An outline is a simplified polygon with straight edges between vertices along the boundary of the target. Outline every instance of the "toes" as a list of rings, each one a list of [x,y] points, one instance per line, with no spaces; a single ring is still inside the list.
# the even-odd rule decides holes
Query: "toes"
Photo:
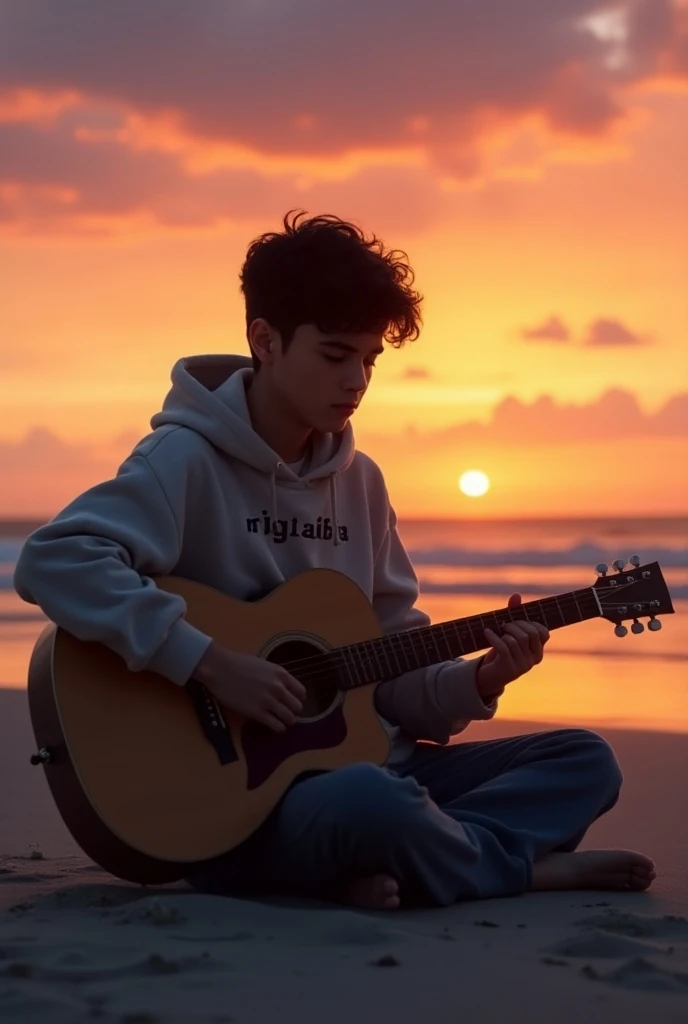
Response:
[[[385,901],[388,907],[395,907],[399,905],[400,899],[398,882],[392,878],[388,878],[385,883],[384,889]]]
[[[394,908],[398,906],[400,901],[399,896],[399,889],[397,881],[393,878],[388,876],[377,876],[375,887],[375,902],[379,905],[385,908]]]
[[[398,883],[394,878],[387,876],[381,876],[378,881],[378,886],[384,895],[395,895],[398,891]]]
[[[644,855],[640,854],[634,854],[634,861],[633,868],[642,868],[646,870],[654,870],[655,866],[652,860]]]
[[[634,865],[631,869],[631,874],[636,878],[653,880],[656,876],[656,871],[652,868],[642,865]]]
[[[631,888],[639,890],[648,889],[656,877],[656,872],[645,867],[636,865],[631,870],[629,874],[629,884]]]
[[[629,862],[626,869],[627,873],[628,884],[631,888],[640,890],[648,888],[656,877],[656,873],[654,863],[650,858],[638,853],[629,853]]]

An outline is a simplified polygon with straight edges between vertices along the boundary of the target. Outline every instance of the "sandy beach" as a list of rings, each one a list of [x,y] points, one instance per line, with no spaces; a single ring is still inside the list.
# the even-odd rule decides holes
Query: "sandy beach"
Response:
[[[133,1024],[233,1021],[260,1024],[281,1015],[290,1021],[348,1024],[352,1021],[507,1021],[685,1021],[688,1017],[688,836],[684,782],[688,755],[688,735],[600,729],[614,745],[626,777],[621,802],[591,829],[583,847],[631,847],[654,858],[659,878],[645,894],[588,892],[536,893],[516,898],[465,903],[449,908],[370,912],[305,900],[255,900],[201,896],[182,884],[156,889],[132,886],[104,873],[79,851],[54,808],[42,770],[28,765],[33,743],[24,691],[0,689],[0,1020],[9,1024],[73,1024],[95,1020]],[[542,723],[498,722],[471,725],[467,738],[493,737],[543,729]]]

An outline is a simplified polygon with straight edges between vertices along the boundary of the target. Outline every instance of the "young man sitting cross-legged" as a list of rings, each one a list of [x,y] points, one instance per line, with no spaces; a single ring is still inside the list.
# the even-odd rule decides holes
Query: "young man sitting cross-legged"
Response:
[[[419,336],[420,302],[406,258],[336,217],[286,216],[282,229],[252,242],[241,272],[251,359],[233,355],[195,356],[176,362],[169,396],[151,422],[152,432],[139,442],[113,478],[88,490],[27,540],[16,567],[15,586],[21,597],[40,606],[52,621],[82,639],[102,642],[120,655],[131,671],[151,670],[182,687],[191,679],[202,681],[221,704],[281,734],[295,723],[306,691],[285,669],[259,658],[226,650],[185,619],[183,600],[154,586],[154,576],[174,575],[196,580],[242,600],[258,600],[298,573],[321,566],[350,576],[369,597],[386,634],[429,624],[428,616],[416,607],[418,582],[399,536],[380,468],[355,447],[350,419],[366,392],[385,341],[396,347]],[[459,900],[512,895],[535,889],[647,889],[655,875],[650,858],[625,850],[575,852],[591,823],[616,803],[622,777],[610,745],[594,732],[571,728],[489,741],[446,744],[472,720],[491,719],[503,689],[541,661],[549,634],[538,622],[513,621],[498,635],[488,633],[491,647],[481,659],[446,661],[377,685],[374,705],[393,742],[385,765],[362,762],[298,777],[266,820],[248,839],[189,878],[192,885],[209,892],[289,892],[389,910],[406,903],[447,905]]]

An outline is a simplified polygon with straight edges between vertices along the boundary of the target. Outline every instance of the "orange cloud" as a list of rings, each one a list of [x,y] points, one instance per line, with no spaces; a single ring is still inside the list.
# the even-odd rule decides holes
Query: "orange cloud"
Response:
[[[535,181],[553,164],[628,159],[632,137],[648,117],[641,105],[643,83],[684,82],[685,6],[665,0],[623,0],[610,12],[601,12],[594,0],[536,0],[524,6],[504,0],[492,5],[436,0],[415,7],[382,0],[373,13],[367,0],[323,0],[316,20],[304,0],[285,8],[274,0],[258,5],[173,5],[151,0],[141,9],[115,3],[98,10],[77,0],[25,0],[0,10],[0,34],[7,44],[0,73],[0,181],[0,229],[17,233],[120,233],[130,223],[169,230],[211,229],[292,205],[299,195],[328,184],[329,204],[348,196],[347,184],[384,172],[400,190],[406,180],[429,193],[481,188],[489,181]],[[383,62],[393,30],[393,59]],[[395,68],[412,69],[405,78]]]
[[[644,413],[632,393],[611,389],[591,403],[579,405],[558,403],[545,394],[530,405],[510,396],[497,405],[489,423],[463,422],[438,431],[407,430],[403,436],[403,459],[399,460],[399,436],[363,434],[359,437],[360,447],[378,459],[406,502],[421,500],[413,493],[415,479],[423,492],[426,478],[431,486],[440,491],[446,465],[475,452],[479,458],[507,465],[527,449],[529,464],[537,465],[544,451],[562,453],[572,444],[589,453],[584,463],[564,467],[570,480],[577,480],[583,504],[585,500],[585,476],[594,446],[619,444],[632,437],[645,444],[659,437],[685,454],[685,443],[688,439],[688,393],[677,394],[653,415]],[[80,492],[114,473],[139,439],[136,434],[126,432],[102,444],[66,442],[44,427],[37,427],[19,441],[0,441],[0,473],[4,486],[0,516],[51,515]],[[664,487],[677,491],[670,481],[664,479]],[[628,458],[632,462],[635,454],[629,449]]]
[[[52,122],[65,111],[73,108],[85,101],[75,90],[43,90],[19,87],[0,90],[0,123]]]
[[[360,446],[383,467],[392,500],[402,516],[439,517],[567,516],[685,515],[688,508],[688,481],[667,469],[688,464],[688,393],[675,396],[655,415],[644,415],[632,393],[611,390],[594,402],[581,406],[559,404],[545,394],[530,405],[508,397],[495,408],[490,423],[463,422],[447,429],[426,431],[408,428],[400,435],[370,434],[359,438]],[[457,484],[462,472],[476,468],[486,473],[492,484],[485,496],[474,500],[460,495]]]

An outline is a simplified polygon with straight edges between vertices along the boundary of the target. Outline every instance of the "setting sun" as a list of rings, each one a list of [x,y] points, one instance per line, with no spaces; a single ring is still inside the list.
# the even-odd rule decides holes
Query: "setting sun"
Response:
[[[458,484],[461,491],[466,495],[472,497],[476,497],[484,495],[490,487],[490,481],[486,474],[481,471],[475,470],[471,470],[463,473],[459,479]]]

